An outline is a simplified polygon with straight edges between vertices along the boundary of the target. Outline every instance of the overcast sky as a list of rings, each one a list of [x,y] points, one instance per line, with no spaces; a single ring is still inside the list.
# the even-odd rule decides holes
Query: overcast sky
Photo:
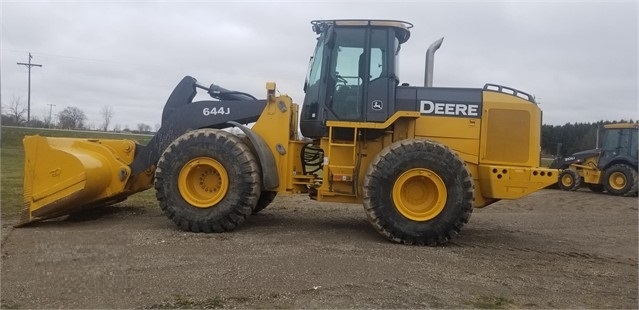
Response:
[[[154,128],[159,124],[164,103],[175,85],[187,74],[206,84],[214,83],[229,89],[247,92],[263,98],[265,81],[275,81],[280,92],[290,94],[297,103],[303,102],[303,84],[316,36],[311,30],[310,21],[314,19],[398,19],[414,23],[410,40],[403,46],[400,63],[400,80],[415,85],[423,85],[425,50],[434,40],[445,36],[443,47],[436,53],[434,86],[481,87],[487,82],[506,85],[535,95],[544,112],[544,123],[558,126],[569,122],[592,122],[600,120],[638,119],[638,6],[636,1],[512,1],[482,2],[460,1],[379,1],[375,2],[337,1],[298,2],[250,1],[1,1],[1,99],[4,104],[18,96],[27,101],[27,68],[15,63],[27,62],[29,51],[34,57],[32,61],[43,66],[32,68],[32,115],[43,120],[49,113],[49,104],[54,104],[53,115],[68,106],[77,106],[87,114],[89,124],[99,126],[102,121],[99,111],[107,105],[114,109],[112,124],[133,129],[142,122]]]

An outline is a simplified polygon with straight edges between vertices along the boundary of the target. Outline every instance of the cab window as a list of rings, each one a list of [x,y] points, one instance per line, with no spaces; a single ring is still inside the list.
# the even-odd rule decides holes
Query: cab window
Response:
[[[355,28],[353,29],[341,29],[336,34],[331,67],[330,78],[328,87],[329,95],[329,105],[338,118],[342,120],[356,120],[361,118],[362,78],[361,65],[365,59],[364,51],[366,30]]]

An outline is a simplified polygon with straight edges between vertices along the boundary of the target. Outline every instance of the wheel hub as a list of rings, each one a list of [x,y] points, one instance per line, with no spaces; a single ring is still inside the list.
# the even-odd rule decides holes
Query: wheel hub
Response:
[[[615,172],[610,175],[609,179],[609,183],[612,188],[616,190],[621,190],[626,186],[627,182],[626,177],[623,173],[619,172]]]
[[[444,209],[447,198],[446,186],[440,177],[429,169],[415,168],[405,172],[398,178],[393,187],[393,201],[397,210],[405,217],[415,221],[427,221],[433,219]]]
[[[213,207],[224,198],[228,190],[228,175],[225,168],[217,160],[206,157],[199,157],[193,159],[184,165],[181,170],[178,177],[178,183],[179,191],[183,199],[192,206],[199,208],[206,208]]]
[[[562,184],[566,187],[568,187],[572,186],[574,181],[573,180],[572,176],[568,174],[564,174],[566,175],[563,175],[561,180]]]

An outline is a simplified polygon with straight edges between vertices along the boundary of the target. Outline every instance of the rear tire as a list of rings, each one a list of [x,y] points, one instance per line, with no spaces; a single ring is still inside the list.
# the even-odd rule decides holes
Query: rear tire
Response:
[[[606,170],[603,176],[602,184],[608,193],[619,196],[631,196],[637,193],[638,186],[637,181],[637,172],[631,167],[625,164],[616,164],[606,169]]]
[[[563,190],[568,191],[574,191],[580,187],[582,183],[582,179],[580,175],[575,171],[571,169],[566,169],[561,171],[558,177],[558,187]]]
[[[261,211],[265,208],[274,200],[277,195],[277,191],[262,191],[257,203],[257,204],[251,214],[255,214]]]
[[[364,207],[370,222],[387,239],[398,243],[434,246],[444,244],[457,235],[462,227],[467,223],[472,212],[474,197],[474,183],[462,159],[454,152],[445,146],[437,143],[425,140],[405,140],[391,145],[380,152],[372,162],[364,179],[363,192]]]
[[[164,213],[181,229],[194,232],[220,232],[232,230],[250,215],[257,203],[261,188],[260,169],[252,152],[240,139],[231,133],[214,129],[200,129],[186,133],[175,140],[165,151],[158,162],[155,178],[156,196]]]

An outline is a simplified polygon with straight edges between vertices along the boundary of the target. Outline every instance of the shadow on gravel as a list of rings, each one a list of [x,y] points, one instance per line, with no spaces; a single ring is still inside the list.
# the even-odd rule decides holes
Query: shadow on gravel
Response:
[[[51,219],[31,223],[25,226],[24,228],[31,227],[65,226],[64,223],[75,223],[95,221],[108,218],[144,214],[147,210],[137,207],[123,206],[119,206],[109,206],[97,207],[80,211],[69,215]]]
[[[114,215],[139,215],[145,213],[144,209],[140,208],[133,207],[127,206],[103,206],[77,212],[69,215],[64,218],[64,221],[69,222],[81,222],[97,220],[106,217]]]

